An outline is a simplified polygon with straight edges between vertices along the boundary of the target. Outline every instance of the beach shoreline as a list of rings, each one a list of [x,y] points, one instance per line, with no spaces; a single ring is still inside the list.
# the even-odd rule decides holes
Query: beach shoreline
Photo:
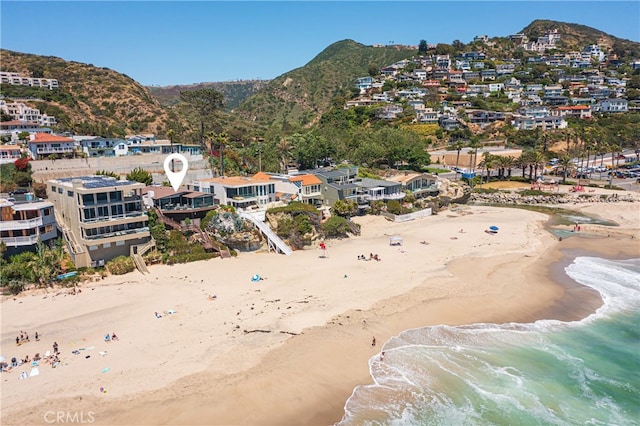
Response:
[[[181,333],[189,338],[173,342],[193,351],[193,357],[185,356],[184,351],[160,346],[156,356],[180,358],[173,375],[164,381],[150,377],[147,389],[133,382],[121,387],[117,381],[140,380],[125,362],[112,364],[116,381],[96,380],[93,371],[80,378],[91,382],[82,398],[64,382],[58,398],[26,407],[24,401],[4,397],[8,389],[3,372],[3,424],[44,424],[42,414],[45,410],[94,412],[95,424],[330,424],[341,420],[344,404],[356,385],[370,383],[367,359],[378,355],[385,341],[407,329],[439,324],[459,325],[483,322],[529,322],[542,319],[580,320],[602,304],[599,296],[572,281],[562,270],[575,255],[638,257],[637,218],[632,208],[625,206],[621,215],[629,218],[613,237],[583,238],[578,235],[559,241],[543,229],[545,215],[529,212],[518,213],[484,207],[470,207],[409,224],[389,224],[378,218],[364,217],[363,237],[329,244],[328,259],[318,259],[317,252],[296,253],[291,259],[275,261],[266,254],[240,256],[276,264],[271,268],[262,264],[263,288],[246,288],[237,295],[246,299],[219,314],[228,319],[217,329],[215,313],[181,319],[182,307],[175,318],[166,318],[172,332]],[[181,280],[203,298],[196,309],[206,309],[208,304],[222,302],[232,287],[216,288],[219,292],[216,302],[205,301],[206,293],[199,283],[199,264],[173,267],[153,267],[149,280]],[[117,279],[111,276],[94,288],[106,297],[123,290],[134,300],[113,300],[113,309],[138,308],[137,298],[149,290],[149,283],[137,276]],[[355,260],[373,241],[384,260],[378,264]],[[481,230],[499,217],[514,232],[489,236]],[[402,249],[382,247],[391,230],[406,235]],[[292,293],[276,293],[289,299],[285,306],[273,298],[272,280],[283,286],[296,287]],[[260,323],[258,314],[228,325],[230,316],[244,317],[244,310],[256,308],[271,316]],[[159,323],[150,322],[135,336],[144,342],[130,354],[150,353],[145,329]],[[220,335],[221,345],[197,344],[203,333]],[[94,388],[103,384],[123,396],[98,394]],[[377,286],[377,280],[392,282],[395,275],[411,282]],[[108,311],[88,308],[82,315],[89,319]],[[4,348],[14,329],[3,326],[2,343]],[[426,267],[416,264],[425,254],[436,264]],[[192,324],[211,320],[211,333]],[[251,276],[246,259],[238,264],[244,275]],[[306,278],[306,274],[325,274],[325,280]],[[281,267],[292,264],[285,283]],[[228,280],[237,280],[229,262]],[[294,311],[290,318],[282,315],[281,309]],[[454,246],[467,238],[469,246]],[[371,337],[376,336],[377,346],[371,346]],[[85,368],[77,360],[72,367]],[[187,294],[184,301],[196,304]],[[112,342],[113,349],[125,342]],[[300,285],[300,279],[307,279],[308,285]],[[427,247],[418,243],[429,238]],[[403,266],[403,271],[394,270],[393,266]],[[120,324],[114,316],[113,327]]]

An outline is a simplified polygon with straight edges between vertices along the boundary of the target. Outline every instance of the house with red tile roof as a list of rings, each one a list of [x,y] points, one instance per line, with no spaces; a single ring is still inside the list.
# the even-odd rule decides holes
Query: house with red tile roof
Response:
[[[44,159],[51,155],[66,156],[70,156],[76,153],[76,142],[71,138],[45,133],[36,133],[31,135],[28,145],[28,149],[32,157],[36,160]]]
[[[572,105],[570,106],[560,106],[555,108],[550,111],[553,116],[567,117],[585,119],[590,119],[592,116],[592,111],[590,105]]]

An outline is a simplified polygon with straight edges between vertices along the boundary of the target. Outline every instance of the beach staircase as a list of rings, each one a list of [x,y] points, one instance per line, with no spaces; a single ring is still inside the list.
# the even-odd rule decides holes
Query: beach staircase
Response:
[[[62,233],[66,242],[67,242],[69,248],[74,256],[86,252],[83,246],[79,244],[74,234],[64,223],[58,212],[55,212],[55,217],[56,223],[58,227]]]
[[[269,251],[279,252],[288,256],[292,254],[293,250],[279,237],[273,231],[262,219],[248,212],[241,211],[239,213],[241,218],[250,222],[263,234],[267,241]]]
[[[130,248],[130,256],[134,261],[135,266],[140,272],[144,274],[149,272],[145,262],[142,256],[155,247],[156,244],[154,239],[152,237],[149,242],[139,245],[132,245]]]

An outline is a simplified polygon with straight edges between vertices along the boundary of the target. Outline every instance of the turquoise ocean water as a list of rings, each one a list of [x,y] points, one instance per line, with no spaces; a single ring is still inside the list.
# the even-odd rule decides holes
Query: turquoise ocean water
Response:
[[[368,361],[374,384],[358,386],[345,404],[345,414],[339,425],[640,425],[640,259],[616,261],[590,257],[578,257],[566,269],[567,274],[579,283],[594,288],[602,295],[604,303],[595,313],[580,321],[570,322],[544,320],[528,324],[477,324],[456,327],[437,326],[408,330],[384,344],[385,358],[382,362],[377,355]]]

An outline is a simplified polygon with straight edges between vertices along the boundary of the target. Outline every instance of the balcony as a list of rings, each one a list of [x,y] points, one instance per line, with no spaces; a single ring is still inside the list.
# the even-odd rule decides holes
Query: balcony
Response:
[[[133,218],[139,218],[142,216],[146,216],[146,213],[140,212],[133,212],[127,214],[107,216],[103,217],[99,217],[90,219],[86,219],[79,224],[84,225],[89,225],[99,223],[103,223],[116,221],[120,221]]]
[[[0,222],[0,231],[16,230],[27,229],[32,229],[43,225],[43,221],[42,217],[26,220],[22,220],[4,221]]]
[[[107,243],[138,238],[143,238],[150,235],[149,227],[139,228],[130,230],[126,230],[101,234],[93,236],[86,236],[82,239],[89,244],[102,243]]]
[[[39,154],[47,154],[66,153],[71,153],[75,152],[73,147],[47,147],[45,148],[37,148],[36,153]]]
[[[9,247],[28,246],[37,244],[39,240],[39,235],[31,235],[33,236],[9,237],[4,237],[0,239],[3,242]]]

